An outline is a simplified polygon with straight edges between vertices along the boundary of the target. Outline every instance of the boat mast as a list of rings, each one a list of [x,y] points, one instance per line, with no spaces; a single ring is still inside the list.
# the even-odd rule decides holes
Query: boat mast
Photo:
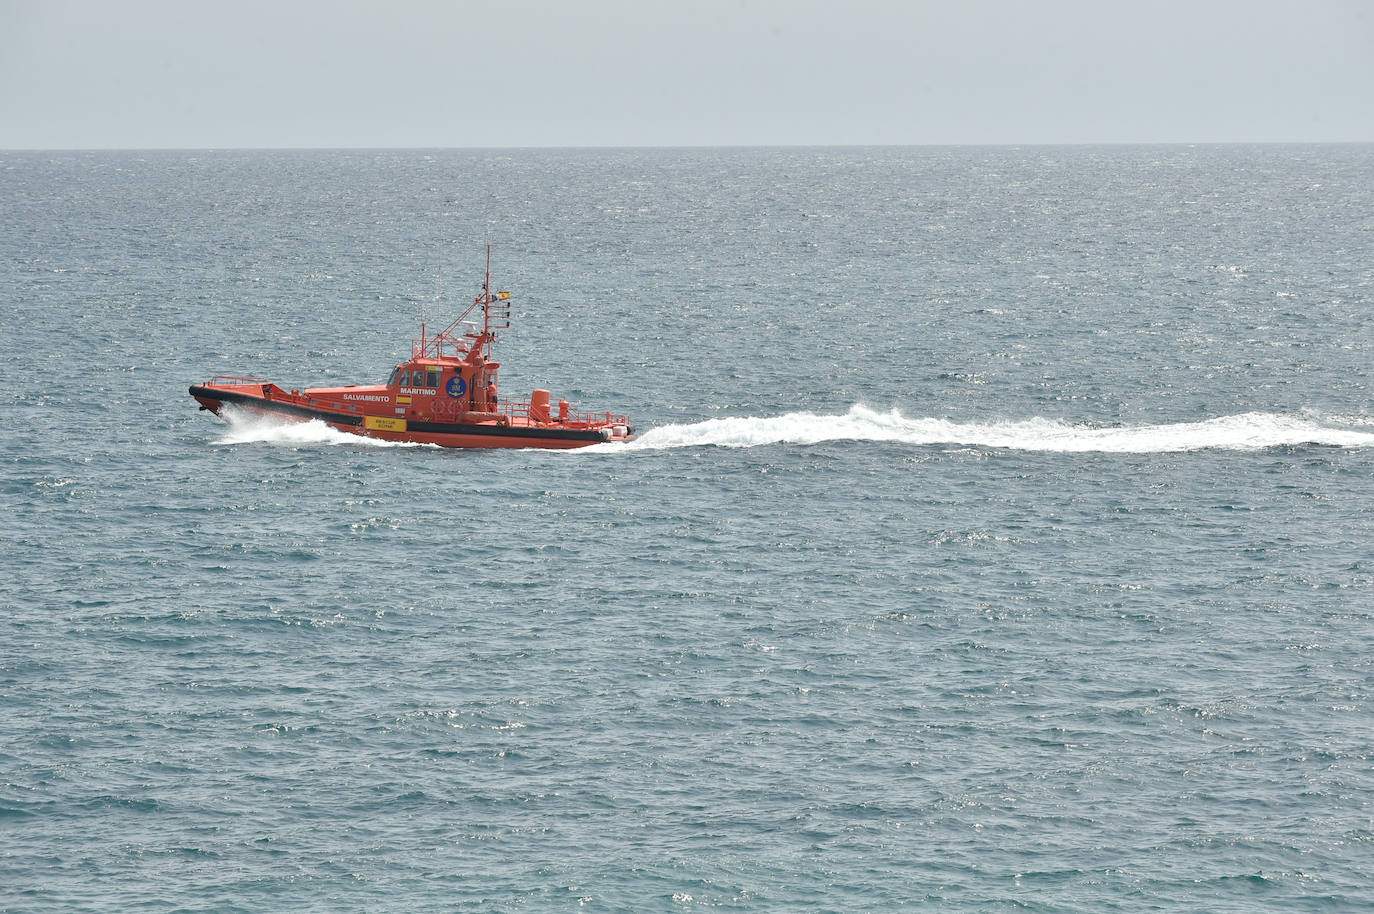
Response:
[[[484,358],[490,358],[490,346],[497,338],[497,330],[510,328],[510,292],[492,292],[490,286],[490,268],[491,244],[488,242],[486,273],[484,281],[484,291],[482,297],[484,323],[481,338]]]
[[[483,304],[483,314],[484,322],[483,327],[482,354],[484,358],[488,358],[490,354],[490,345],[492,337],[491,328],[491,316],[490,309],[492,298],[490,287],[490,270],[491,244],[489,241],[486,246],[486,264],[484,281]]]
[[[485,274],[482,294],[476,297],[473,303],[433,338],[427,336],[425,325],[422,321],[421,339],[414,351],[421,355],[441,355],[443,346],[447,343],[453,344],[459,357],[477,355],[488,358],[490,354],[490,345],[497,337],[496,330],[510,328],[509,292],[492,293],[490,287],[490,266],[491,246],[488,242]],[[461,343],[455,331],[468,320],[478,306],[482,307],[483,325],[480,333],[474,328],[471,332],[463,333],[462,338],[473,341],[465,346]]]

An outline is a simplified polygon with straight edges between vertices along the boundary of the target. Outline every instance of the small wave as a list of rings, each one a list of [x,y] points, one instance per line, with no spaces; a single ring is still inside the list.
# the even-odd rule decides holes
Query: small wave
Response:
[[[827,416],[808,413],[792,413],[775,417],[747,417],[712,419],[692,424],[662,426],[645,431],[634,442],[596,446],[585,450],[601,453],[706,446],[743,448],[782,443],[811,444],[835,440],[893,442],[917,445],[955,445],[1044,452],[1159,453],[1212,449],[1245,451],[1282,446],[1317,445],[1357,448],[1374,446],[1374,433],[1335,426],[1325,420],[1264,413],[1248,413],[1196,422],[1141,426],[1095,427],[1042,418],[986,423],[960,423],[942,419],[904,417],[895,409],[882,413],[857,404],[845,414]]]
[[[423,447],[428,445],[387,441],[337,430],[319,420],[297,421],[276,418],[226,406],[220,414],[229,427],[224,434],[213,442],[218,445],[235,445],[253,443],[263,443],[296,447],[346,445],[372,447]]]

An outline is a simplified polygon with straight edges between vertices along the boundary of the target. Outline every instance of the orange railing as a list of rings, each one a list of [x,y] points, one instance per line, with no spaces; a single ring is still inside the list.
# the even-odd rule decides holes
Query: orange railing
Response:
[[[630,426],[629,416],[605,412],[585,412],[572,409],[563,410],[559,409],[559,400],[549,404],[547,417],[533,415],[531,411],[531,401],[507,398],[503,398],[498,403],[495,411],[506,415],[513,419],[521,418],[533,421],[549,421],[575,428],[597,428],[618,425]]]
[[[267,378],[219,375],[215,375],[211,380],[207,382],[207,386],[247,386],[257,384],[269,383]]]
[[[512,424],[546,424],[578,429],[595,429],[619,425],[630,426],[629,416],[605,412],[585,412],[572,409],[559,410],[558,400],[549,405],[546,412],[534,408],[528,399],[502,398],[489,409],[475,411],[479,415],[503,418]],[[461,421],[464,415],[468,415],[456,401],[434,404],[435,418],[450,421]]]

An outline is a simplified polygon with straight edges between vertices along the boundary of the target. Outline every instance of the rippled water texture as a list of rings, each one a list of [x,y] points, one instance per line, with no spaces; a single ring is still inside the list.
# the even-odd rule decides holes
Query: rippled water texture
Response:
[[[1374,412],[1370,402],[1374,146],[1299,147],[90,153],[0,153],[0,445],[4,574],[0,581],[0,910],[20,912],[630,910],[1212,912],[1371,910],[1374,861]],[[218,373],[265,375],[288,387],[380,381],[417,334],[477,291],[488,239],[498,284],[514,292],[515,327],[498,343],[504,394],[545,387],[581,408],[631,413],[641,434],[633,444],[562,452],[465,452],[371,442],[323,427],[200,414],[185,388]]]

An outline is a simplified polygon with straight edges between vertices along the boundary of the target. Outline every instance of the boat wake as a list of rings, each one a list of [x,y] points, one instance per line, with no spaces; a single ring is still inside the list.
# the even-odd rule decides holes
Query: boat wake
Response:
[[[221,414],[228,426],[224,434],[212,443],[219,445],[233,445],[260,443],[297,447],[347,445],[365,447],[431,447],[432,445],[403,442],[392,442],[339,431],[316,419],[301,422],[279,419],[249,412],[226,405]]]
[[[672,425],[649,429],[627,444],[594,446],[585,451],[603,453],[705,446],[744,448],[775,444],[813,444],[828,441],[869,441],[924,445],[952,445],[1041,452],[1162,453],[1210,449],[1248,451],[1281,446],[1319,445],[1353,448],[1374,447],[1374,433],[1349,426],[1370,426],[1370,420],[1361,418],[1321,418],[1251,412],[1196,422],[1143,426],[1095,427],[1042,418],[986,423],[960,423],[941,419],[904,417],[896,410],[881,412],[856,404],[846,414],[827,416],[798,412],[775,417],[748,417],[713,419],[692,424]]]

